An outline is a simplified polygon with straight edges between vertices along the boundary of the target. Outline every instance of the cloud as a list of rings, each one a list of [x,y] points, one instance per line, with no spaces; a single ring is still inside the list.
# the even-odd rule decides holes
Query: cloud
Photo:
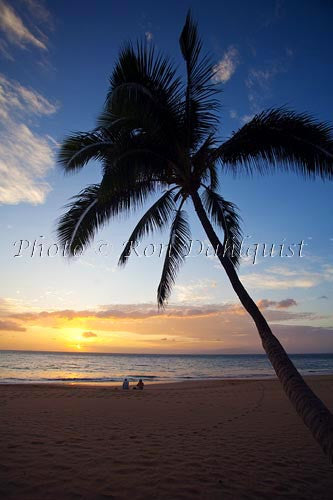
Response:
[[[286,299],[282,300],[277,303],[276,307],[281,309],[284,308],[288,308],[294,306],[298,305],[297,304],[296,300],[291,298]]]
[[[9,314],[16,312],[18,308],[16,307],[15,306],[15,301],[12,300],[7,298],[0,297],[0,316],[6,316]]]
[[[250,68],[248,75],[245,81],[245,84],[248,89],[248,98],[250,105],[252,111],[256,113],[260,111],[272,94],[271,89],[274,78],[279,74],[287,72],[293,53],[292,49],[286,49],[285,53],[281,57],[274,60],[264,67],[258,68]],[[246,118],[247,114],[243,117]]]
[[[97,333],[96,335],[95,333],[90,331],[87,331],[82,333],[82,337],[86,338],[90,338],[97,337]]]
[[[22,332],[26,331],[26,328],[23,327],[13,321],[9,320],[3,320],[5,321],[0,320],[0,330],[9,331],[13,331]]]
[[[312,321],[322,319],[326,317],[324,317],[312,312],[291,312],[286,310],[278,309],[266,309],[264,314],[267,321],[271,322],[271,324],[276,324],[282,322],[288,322],[292,321],[292,322],[296,321],[298,322],[306,320],[307,321]]]
[[[230,46],[224,54],[221,60],[215,65],[213,69],[215,73],[213,77],[213,81],[217,83],[226,83],[232,76],[234,74],[239,63],[239,52],[234,46]]]
[[[212,292],[217,286],[216,281],[208,280],[200,280],[196,282],[185,285],[175,285],[175,289],[176,295],[178,300],[182,302],[199,302],[206,301],[212,297]]]
[[[6,59],[13,62],[14,60],[14,59],[9,50],[8,51],[7,43],[3,40],[0,39],[0,54]]]
[[[57,103],[52,103],[35,90],[23,86],[18,82],[14,80],[11,80],[0,74],[0,114],[4,117],[9,117],[12,113],[27,114],[31,114],[39,116],[53,114],[57,111],[58,107]]]
[[[318,285],[318,280],[311,277],[312,276],[306,277],[281,277],[267,273],[257,274],[259,273],[251,273],[253,274],[242,275],[241,278],[242,282],[249,288],[272,289],[276,290],[278,289],[301,288],[309,288]]]
[[[47,141],[43,138],[37,135],[33,134],[29,128],[23,124],[19,124],[17,127],[11,126],[3,133],[1,138],[3,142],[0,145],[0,171],[1,175],[0,188],[0,203],[9,204],[16,204],[22,202],[27,202],[33,204],[40,204],[44,202],[47,195],[51,189],[50,185],[42,179],[53,165],[53,152]]]
[[[29,120],[35,116],[51,115],[56,112],[58,105],[50,102],[39,93],[32,89],[24,87],[18,82],[11,80],[0,74],[0,112],[1,122],[0,129],[1,133],[0,146],[0,203],[9,204],[16,204],[22,202],[37,204],[43,203],[51,187],[44,179],[48,172],[54,166],[53,151],[53,145],[47,137],[35,133],[24,121]]]
[[[28,312],[15,312],[20,305],[0,299],[2,322],[15,327],[26,328],[31,335],[21,336],[17,333],[21,348],[31,348],[30,340],[33,336],[34,330],[49,332],[53,335],[53,328],[58,328],[70,336],[72,328],[75,336],[79,327],[83,338],[94,339],[94,331],[98,331],[98,342],[92,343],[93,349],[102,352],[138,352],[143,350],[149,352],[261,352],[261,344],[252,319],[239,303],[192,305],[170,305],[162,314],[151,304],[104,305],[94,310],[87,309],[79,311],[71,310]],[[291,312],[287,306],[291,307],[293,299],[286,299],[278,301],[269,301],[271,305],[265,308],[265,316],[270,323],[273,331],[290,352],[332,352],[333,330],[331,326],[318,326],[317,322],[324,318],[312,312]],[[4,346],[8,349],[8,342]],[[2,342],[5,337],[1,335]]]
[[[255,115],[255,113],[245,114],[241,116],[240,116],[236,110],[233,109],[229,111],[229,117],[235,120],[238,120],[242,125],[252,120]]]
[[[161,319],[166,318],[175,318],[204,317],[216,314],[225,309],[229,309],[230,305],[214,305],[210,304],[201,306],[180,306],[170,305],[165,311],[161,312],[154,306],[150,304],[121,304],[123,305],[102,306],[96,310],[63,310],[51,311],[29,312],[14,312],[10,314],[11,318],[19,319],[23,321],[33,321],[41,319],[54,318],[73,320],[79,318],[89,318],[119,320],[139,320],[155,318]]]
[[[280,72],[277,65],[273,63],[273,65],[265,69],[256,69],[252,68],[249,72],[246,82],[246,87],[251,88],[258,86],[263,89],[267,89],[268,84],[275,75]]]
[[[154,36],[152,32],[150,31],[146,31],[145,33],[145,37],[148,43],[151,42]]]
[[[50,13],[47,9],[44,4],[36,0],[23,0],[24,3],[32,16],[37,20],[47,25],[51,28],[53,28],[53,23],[52,18]]]
[[[254,68],[250,69],[248,76],[245,82],[248,89],[248,99],[252,110],[256,112],[260,111],[265,101],[270,97],[271,93],[271,83],[273,79],[276,75],[282,71],[280,67],[275,62],[271,66],[264,69],[256,69]]]
[[[279,301],[273,301],[265,299],[262,299],[257,303],[258,307],[262,308],[263,309],[267,309],[268,307],[272,307],[280,309],[285,309],[297,305],[297,303],[294,299],[290,298]]]
[[[286,267],[275,267],[266,272],[258,273],[252,273],[244,274],[240,277],[245,285],[250,288],[272,289],[305,288],[311,288],[317,286],[323,282],[333,282],[333,266],[325,265],[318,268],[318,271],[309,271],[305,269],[290,269]]]
[[[240,117],[240,120],[242,124],[248,123],[250,121],[254,118],[255,114],[253,113],[249,114],[246,114]]]
[[[15,314],[20,312],[31,311],[31,306],[29,305],[23,305],[22,301],[21,300],[17,298],[13,299],[14,298],[8,298],[0,297],[0,319],[11,317],[12,314]]]
[[[31,32],[24,24],[22,20],[15,12],[13,8],[3,1],[0,1],[0,29],[4,34],[8,42],[17,46],[23,49],[30,45],[45,51],[47,50],[47,48],[44,40],[45,36],[41,36],[42,34],[38,37]]]
[[[170,320],[199,320],[213,318],[225,321],[239,321],[241,317],[249,321],[249,316],[241,305],[236,303],[220,304],[186,305],[171,305],[165,310],[161,312],[150,304],[128,304],[103,306],[95,310],[66,310],[31,312],[16,312],[12,309],[8,311],[7,319],[32,323],[44,323],[49,326],[63,321],[70,322],[77,320],[86,320],[90,325],[94,324],[93,328],[109,329],[111,322],[116,321],[118,326],[120,321],[127,325],[131,324],[142,323],[143,320],[164,322]],[[265,310],[266,317],[273,321],[278,321],[312,319],[319,319],[313,312],[298,312],[292,313],[285,310],[298,304],[294,299],[286,299],[279,301],[273,301],[262,299],[257,302],[259,307]],[[92,333],[87,331],[87,338]]]
[[[26,88],[19,84],[20,83],[14,82],[13,86],[18,95],[19,100],[20,99],[24,106],[25,111],[30,112],[37,115],[49,115],[55,113],[57,110],[57,105],[50,102],[47,99],[37,92],[31,89]]]
[[[328,300],[328,296],[324,295],[320,296],[319,299],[327,300],[326,299]]]
[[[333,340],[333,327],[321,327],[297,325],[289,326],[291,325],[274,325],[274,332],[282,343],[287,351],[295,353],[305,352],[309,353],[332,352]]]

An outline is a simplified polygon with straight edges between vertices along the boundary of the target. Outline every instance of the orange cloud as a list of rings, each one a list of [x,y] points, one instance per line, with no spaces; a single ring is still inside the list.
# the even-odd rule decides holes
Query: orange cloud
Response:
[[[5,324],[17,329],[10,334],[0,336],[0,348],[72,350],[73,345],[80,345],[83,349],[98,352],[128,352],[181,353],[262,352],[260,340],[252,320],[240,304],[234,303],[225,304],[185,305],[171,305],[161,313],[151,304],[104,305],[95,309],[28,312],[17,312],[17,307],[0,300],[0,315]],[[329,318],[310,312],[287,310],[297,302],[292,299],[273,301],[263,299],[257,303],[265,309],[265,316],[270,323],[274,332],[292,352],[330,352],[333,340],[333,330],[328,324]],[[29,335],[19,335],[25,328]]]
[[[95,333],[90,331],[87,331],[82,333],[82,337],[86,338],[90,338],[97,337],[97,333],[96,335]]]
[[[9,320],[1,321],[0,319],[0,330],[9,331],[18,331],[22,332],[27,330],[23,327],[13,321]]]
[[[296,300],[291,298],[290,298],[279,301],[272,301],[267,299],[263,299],[259,300],[258,304],[257,304],[259,308],[265,309],[271,307],[281,309],[285,309],[294,306],[298,305],[297,304]]]
[[[173,318],[171,317],[184,318],[214,315],[234,307],[234,305],[227,304],[223,305],[185,306],[169,306],[164,312],[159,312],[158,309],[150,304],[123,304],[125,305],[102,306],[97,310],[70,310],[44,311],[31,313],[27,312],[10,314],[12,318],[28,321],[29,320],[36,320],[44,318],[60,318],[70,320],[81,318],[92,318],[125,320],[134,319],[132,320],[154,318]]]

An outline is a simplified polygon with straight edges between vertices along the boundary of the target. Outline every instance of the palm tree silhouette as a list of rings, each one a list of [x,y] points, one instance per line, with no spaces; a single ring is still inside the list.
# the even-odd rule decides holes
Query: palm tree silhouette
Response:
[[[255,174],[281,170],[293,171],[310,178],[317,177],[333,179],[333,149],[332,128],[326,124],[317,122],[307,114],[298,114],[285,108],[271,109],[257,115],[224,143],[218,145],[216,135],[218,120],[219,103],[217,99],[219,88],[214,82],[215,68],[209,56],[201,56],[202,43],[198,36],[197,27],[189,12],[179,40],[181,52],[186,64],[186,83],[181,82],[171,61],[146,44],[126,44],[121,50],[110,80],[110,89],[96,129],[87,133],[78,133],[65,139],[59,152],[59,161],[66,173],[76,172],[91,160],[100,160],[103,174],[100,184],[90,185],[71,200],[66,212],[58,221],[58,237],[72,255],[90,243],[98,229],[119,213],[131,213],[142,206],[152,195],[161,195],[137,223],[119,260],[120,265],[126,264],[133,244],[156,230],[161,230],[171,223],[170,237],[157,294],[159,307],[165,307],[179,268],[185,258],[190,237],[190,230],[185,210],[185,202],[192,202],[196,213],[239,299],[255,323],[264,348],[287,395],[319,444],[333,462],[333,415],[307,385],[272,332],[263,315],[242,284],[236,271],[240,256],[241,232],[237,207],[217,193],[220,175],[226,172]],[[222,231],[223,241],[218,238],[217,231]]]

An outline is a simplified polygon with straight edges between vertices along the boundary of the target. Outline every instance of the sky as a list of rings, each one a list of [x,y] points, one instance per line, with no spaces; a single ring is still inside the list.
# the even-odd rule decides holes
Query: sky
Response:
[[[140,213],[114,220],[98,234],[90,248],[71,262],[56,251],[56,222],[69,198],[89,184],[99,182],[101,173],[98,163],[93,161],[76,176],[64,176],[56,161],[59,144],[68,133],[94,129],[108,89],[108,80],[122,43],[128,40],[144,40],[171,56],[183,76],[185,71],[177,42],[189,7],[198,23],[205,51],[210,52],[217,65],[219,81],[223,89],[219,136],[224,140],[262,110],[276,106],[286,106],[300,112],[306,111],[319,120],[332,122],[333,98],[331,90],[333,67],[331,62],[333,3],[327,0],[204,1],[82,1],[0,0],[0,267],[0,349],[109,352],[180,353],[263,353],[253,322],[244,311],[211,249],[190,205],[186,206],[191,224],[193,247],[180,272],[167,309],[163,312],[157,312],[156,292],[163,263],[163,249],[169,234],[160,233],[143,242],[124,269],[117,268],[117,258]],[[244,252],[239,272],[243,282],[288,352],[333,352],[333,276],[332,183],[320,181],[305,181],[296,175],[279,172],[265,177],[221,177],[220,194],[238,205],[243,220]],[[268,248],[275,244],[273,257],[262,257],[263,243]],[[293,244],[294,256],[287,248]],[[255,244],[259,252],[254,259]]]

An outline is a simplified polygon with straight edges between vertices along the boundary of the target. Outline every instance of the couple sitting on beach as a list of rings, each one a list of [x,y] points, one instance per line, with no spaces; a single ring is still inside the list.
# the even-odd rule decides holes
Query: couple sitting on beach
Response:
[[[140,379],[135,388],[134,386],[133,389],[137,389],[138,388],[139,390],[143,390],[144,386],[142,379]],[[129,388],[129,382],[127,378],[125,378],[123,382],[122,388],[125,390],[128,390]]]

